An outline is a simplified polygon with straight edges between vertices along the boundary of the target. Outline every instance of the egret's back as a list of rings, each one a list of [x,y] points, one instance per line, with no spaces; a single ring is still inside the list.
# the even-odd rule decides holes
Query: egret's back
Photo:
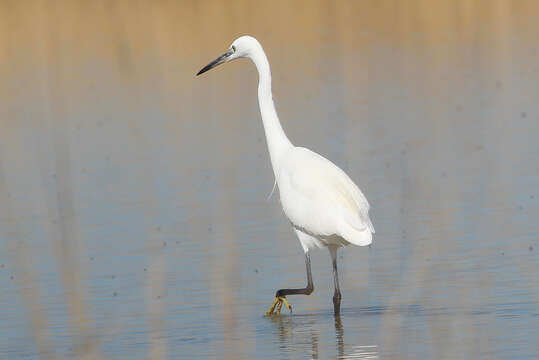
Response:
[[[330,237],[334,235],[338,235],[348,242],[361,246],[371,244],[374,229],[369,217],[369,205],[365,197],[360,190],[347,174],[327,159],[305,148],[295,147],[284,155],[278,174],[278,180],[283,208],[286,214],[295,226],[316,237]]]

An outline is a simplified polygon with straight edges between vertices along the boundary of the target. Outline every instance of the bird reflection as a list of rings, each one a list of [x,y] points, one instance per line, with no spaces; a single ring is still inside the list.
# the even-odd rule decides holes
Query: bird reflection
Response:
[[[362,345],[352,346],[352,349],[345,353],[344,348],[344,328],[341,319],[341,315],[336,315],[334,319],[335,332],[336,340],[337,355],[337,359],[378,359],[377,345]]]
[[[294,321],[294,317],[284,316],[275,316],[270,318],[272,322],[277,328],[277,334],[280,346],[282,349],[293,350],[299,347],[304,347],[306,351],[310,350],[311,359],[319,359],[319,340],[318,331],[314,329],[316,322],[313,317],[309,317],[307,322]]]
[[[319,354],[320,334],[324,334],[324,328],[331,333],[331,323],[326,315],[319,316],[315,315],[304,315],[300,316],[275,316],[270,318],[275,327],[274,333],[282,350],[293,352],[299,351],[309,353],[310,359],[319,359]],[[333,324],[335,333],[335,346],[336,352],[335,359],[378,359],[377,345],[345,345],[345,332],[341,315],[333,316]]]
[[[344,330],[343,328],[340,314],[336,315],[335,314],[334,321],[335,330],[337,345],[337,350],[338,358],[340,359],[344,357],[344,340],[343,342],[344,334]]]

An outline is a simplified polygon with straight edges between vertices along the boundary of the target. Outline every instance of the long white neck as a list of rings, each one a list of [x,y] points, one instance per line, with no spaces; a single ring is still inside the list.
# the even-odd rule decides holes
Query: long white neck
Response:
[[[264,128],[271,161],[275,176],[278,177],[279,162],[283,154],[293,146],[284,131],[282,127],[276,112],[272,96],[271,81],[271,75],[269,63],[265,54],[261,46],[249,56],[256,66],[259,74],[258,97],[260,110]]]

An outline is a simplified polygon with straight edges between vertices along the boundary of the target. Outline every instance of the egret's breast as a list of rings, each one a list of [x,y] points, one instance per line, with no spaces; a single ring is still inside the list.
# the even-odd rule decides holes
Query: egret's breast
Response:
[[[316,181],[316,177],[309,180],[309,174],[297,173],[302,171],[301,167],[306,166],[305,162],[291,156],[283,165],[280,172],[278,182],[281,203],[284,213],[293,224],[298,227],[306,230],[313,235],[331,235],[335,233],[336,229],[334,220],[334,216],[321,199],[320,194],[317,190],[316,182],[311,182],[312,180]],[[298,183],[298,175],[301,179]]]

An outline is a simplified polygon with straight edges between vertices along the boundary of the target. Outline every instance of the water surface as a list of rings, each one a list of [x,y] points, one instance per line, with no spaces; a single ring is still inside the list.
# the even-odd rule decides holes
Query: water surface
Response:
[[[538,357],[539,307],[539,166],[539,51],[536,1],[461,1],[438,4],[416,1],[267,3],[237,2],[190,3],[74,2],[6,2],[0,8],[0,357],[8,359],[58,358],[125,359],[161,358],[376,359],[533,359]],[[247,33],[257,36],[266,49],[273,70],[274,98],[285,129],[293,143],[314,149],[345,169],[363,190],[372,205],[371,217],[377,231],[372,248],[350,247],[340,252],[342,315],[336,319],[332,312],[332,275],[329,253],[321,250],[312,254],[315,293],[307,297],[289,297],[295,312],[272,318],[263,318],[277,288],[301,286],[306,282],[302,249],[282,211],[276,193],[268,200],[273,181],[256,99],[256,70],[246,61],[233,62],[196,79],[195,72],[226,49],[235,37]]]

